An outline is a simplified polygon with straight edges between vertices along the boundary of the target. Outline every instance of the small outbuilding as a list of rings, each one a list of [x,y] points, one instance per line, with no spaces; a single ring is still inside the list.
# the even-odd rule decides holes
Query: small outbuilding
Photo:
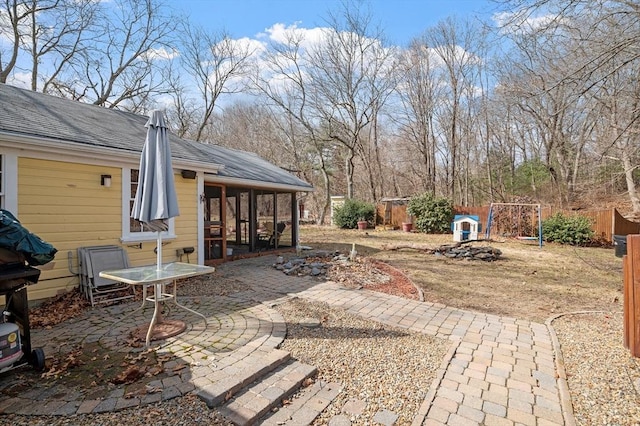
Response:
[[[452,225],[453,237],[453,241],[459,242],[478,239],[478,235],[481,231],[481,224],[477,215],[455,215]]]

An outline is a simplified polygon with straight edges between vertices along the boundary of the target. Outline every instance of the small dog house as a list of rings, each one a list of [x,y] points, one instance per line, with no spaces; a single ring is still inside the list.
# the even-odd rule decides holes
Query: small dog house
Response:
[[[453,240],[457,242],[472,240],[478,240],[478,235],[481,231],[481,226],[478,215],[455,215],[452,225],[453,236]]]

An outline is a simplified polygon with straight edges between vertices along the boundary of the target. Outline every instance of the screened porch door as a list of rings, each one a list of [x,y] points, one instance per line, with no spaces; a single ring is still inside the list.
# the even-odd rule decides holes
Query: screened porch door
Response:
[[[205,264],[209,264],[223,261],[226,257],[226,222],[225,211],[223,208],[225,200],[225,187],[216,185],[205,185],[204,216],[204,254]]]

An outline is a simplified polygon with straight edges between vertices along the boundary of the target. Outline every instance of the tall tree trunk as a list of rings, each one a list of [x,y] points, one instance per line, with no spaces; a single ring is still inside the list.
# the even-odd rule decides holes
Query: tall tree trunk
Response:
[[[638,195],[634,179],[633,173],[637,166],[634,166],[631,161],[629,154],[628,149],[623,149],[622,154],[622,161],[624,169],[626,183],[629,197],[632,204],[632,213],[634,217],[640,217],[640,199]]]
[[[323,179],[324,187],[324,203],[319,213],[318,217],[317,224],[321,225],[324,224],[325,219],[327,211],[330,211],[331,205],[331,196],[330,179],[325,167],[321,168],[321,174]]]
[[[353,180],[354,170],[354,161],[355,153],[353,150],[349,150],[349,154],[345,159],[346,183],[347,194],[346,195],[347,199],[352,199],[354,195],[354,184]]]

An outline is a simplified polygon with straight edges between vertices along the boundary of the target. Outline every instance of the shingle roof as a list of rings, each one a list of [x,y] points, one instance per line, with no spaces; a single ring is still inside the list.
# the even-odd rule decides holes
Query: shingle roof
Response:
[[[100,107],[56,97],[3,84],[0,84],[0,132],[11,133],[67,143],[69,142],[118,150],[136,155],[140,154],[146,133],[145,123],[148,117],[127,112]],[[173,158],[192,162],[221,164],[225,167],[217,174],[221,177],[296,187],[313,188],[309,184],[252,153],[229,149],[217,145],[205,144],[179,138],[170,134]]]

